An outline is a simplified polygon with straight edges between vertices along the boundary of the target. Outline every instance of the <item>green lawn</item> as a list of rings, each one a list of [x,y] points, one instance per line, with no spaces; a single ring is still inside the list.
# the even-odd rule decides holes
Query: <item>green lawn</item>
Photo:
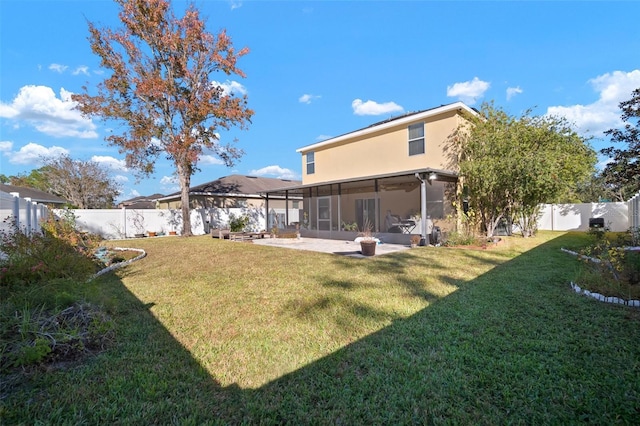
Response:
[[[394,424],[637,424],[640,417],[640,310],[604,304],[575,294],[569,285],[581,266],[575,258],[560,251],[560,247],[577,249],[587,244],[585,233],[544,233],[533,239],[507,238],[496,248],[481,250],[424,247],[368,260],[224,241],[207,237],[134,239],[125,243],[147,250],[149,256],[120,271],[101,277],[81,290],[86,298],[104,305],[116,323],[115,343],[105,351],[81,362],[30,370],[1,388],[0,424]]]

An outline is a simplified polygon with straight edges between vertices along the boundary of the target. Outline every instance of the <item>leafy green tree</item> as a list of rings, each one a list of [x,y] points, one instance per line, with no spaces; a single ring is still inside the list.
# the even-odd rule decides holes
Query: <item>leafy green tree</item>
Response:
[[[46,176],[47,166],[45,166],[38,169],[34,169],[28,174],[19,174],[15,176],[10,176],[10,184],[16,186],[32,188],[46,192],[51,192],[50,186]]]
[[[640,88],[633,91],[631,99],[620,103],[619,106],[622,111],[621,119],[626,123],[623,129],[611,129],[605,132],[616,143],[626,144],[626,148],[617,148],[613,146],[601,150],[602,153],[612,158],[603,171],[604,180],[610,186],[618,201],[626,201],[640,190]]]
[[[3,174],[0,174],[0,183],[8,183],[10,182],[10,178]]]
[[[602,172],[594,174],[587,180],[578,184],[575,193],[575,199],[568,199],[567,202],[584,203],[595,203],[616,200],[615,188],[613,188],[610,184],[606,182],[605,178]]]
[[[586,181],[593,172],[596,159],[595,153],[589,146],[586,140],[575,133],[563,118],[543,116],[531,116],[531,111],[526,111],[521,117],[514,117],[486,102],[481,108],[480,116],[473,119],[471,127],[461,127],[456,135],[461,180],[466,189],[469,205],[474,210],[488,236],[493,236],[496,228],[503,218],[509,217],[518,223],[524,236],[530,236],[535,233],[540,204],[567,200],[575,197],[575,189],[579,183]]]
[[[98,87],[98,95],[92,96],[85,87],[85,94],[72,96],[85,115],[98,116],[107,121],[113,120],[124,125],[123,133],[109,135],[106,140],[126,154],[127,165],[143,174],[152,173],[157,156],[164,154],[173,162],[181,190],[181,203],[183,222],[183,236],[191,235],[189,208],[189,189],[191,177],[196,170],[199,159],[205,149],[213,151],[230,167],[244,152],[231,144],[220,144],[219,130],[229,130],[233,126],[245,127],[254,112],[247,108],[247,95],[240,97],[228,93],[213,79],[219,72],[224,76],[235,74],[244,77],[244,73],[236,66],[237,60],[248,52],[247,47],[236,52],[225,30],[216,35],[208,33],[196,7],[190,4],[182,18],[176,17],[171,10],[169,0],[115,0],[121,6],[119,16],[124,27],[116,30],[101,29],[89,22],[90,42],[92,51],[101,58],[101,66],[109,70],[109,75]]]

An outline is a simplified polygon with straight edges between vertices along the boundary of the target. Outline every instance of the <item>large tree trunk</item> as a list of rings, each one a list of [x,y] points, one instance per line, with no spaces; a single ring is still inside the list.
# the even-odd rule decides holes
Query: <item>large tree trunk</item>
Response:
[[[180,186],[181,190],[181,207],[183,226],[182,233],[181,235],[186,237],[193,235],[191,230],[190,215],[190,202],[189,198],[190,180],[191,175],[187,169],[177,164],[177,172]]]

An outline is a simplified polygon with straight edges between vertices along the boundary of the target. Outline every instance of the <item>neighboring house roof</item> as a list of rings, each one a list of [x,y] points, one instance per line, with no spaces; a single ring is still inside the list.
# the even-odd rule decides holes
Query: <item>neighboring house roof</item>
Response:
[[[230,175],[199,185],[190,188],[190,195],[220,196],[229,197],[247,197],[260,198],[262,193],[277,189],[294,185],[299,185],[303,182],[296,180],[272,178],[240,175]],[[182,194],[179,192],[168,195],[159,199],[159,201],[166,201],[179,198]]]
[[[140,196],[125,200],[118,203],[118,208],[135,209],[156,209],[156,201],[165,196],[159,193],[148,196]]]
[[[389,128],[413,122],[418,120],[425,119],[437,115],[458,110],[459,112],[469,114],[476,117],[479,113],[462,102],[456,102],[454,103],[445,105],[421,111],[409,113],[373,124],[365,128],[351,132],[332,138],[310,145],[297,149],[296,152],[302,153],[338,143],[348,139],[363,136]]]
[[[19,193],[20,198],[30,198],[31,201],[43,204],[57,204],[61,205],[69,203],[69,201],[61,197],[42,191],[36,189],[5,184],[0,184],[0,191],[7,193]]]

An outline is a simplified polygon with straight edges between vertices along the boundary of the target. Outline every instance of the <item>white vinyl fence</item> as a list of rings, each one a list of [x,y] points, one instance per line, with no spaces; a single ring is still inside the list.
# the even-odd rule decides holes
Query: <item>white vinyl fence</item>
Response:
[[[542,204],[541,215],[538,221],[538,229],[560,231],[576,230],[587,231],[589,228],[589,218],[604,218],[605,226],[613,232],[624,232],[630,229],[630,210],[629,203],[619,202],[607,202],[605,203],[561,204]]]
[[[32,202],[30,198],[20,198],[18,193],[10,193],[0,192],[0,232],[7,233],[14,231],[14,224],[27,235],[31,235],[35,232],[41,232],[40,224],[41,220],[46,220],[48,216],[48,208],[44,205]]]
[[[628,210],[629,228],[636,230],[640,230],[640,192],[639,192],[634,196],[627,202],[628,206]]]
[[[180,235],[183,227],[181,210],[165,209],[74,209],[69,211],[74,214],[77,229],[99,235],[106,239],[116,239],[133,238],[148,235],[149,232],[154,232],[160,235],[166,235],[173,231]],[[208,234],[211,228],[224,228],[228,227],[231,215],[238,217],[246,215],[250,218],[246,231],[257,231],[266,230],[265,208],[249,207],[247,208],[227,208],[191,209],[191,230],[194,235],[201,235]],[[289,209],[290,220],[298,217],[298,210]],[[53,210],[56,215],[63,215],[66,210]],[[277,213],[284,214],[284,209],[280,210],[276,209]]]

